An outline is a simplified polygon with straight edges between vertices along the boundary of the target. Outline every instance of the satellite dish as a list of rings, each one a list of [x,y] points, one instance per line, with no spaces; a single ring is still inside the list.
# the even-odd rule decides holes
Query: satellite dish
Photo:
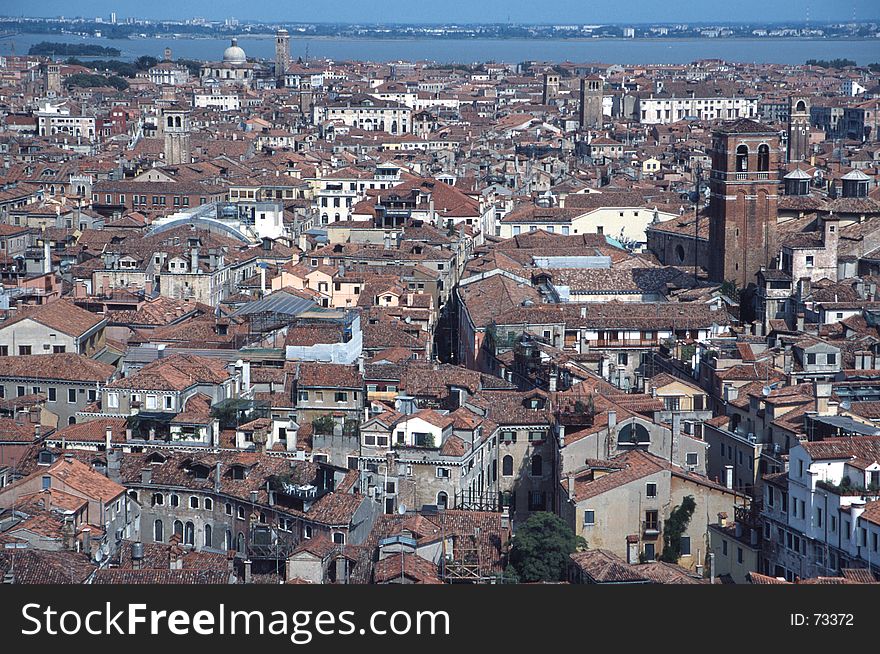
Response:
[[[96,562],[100,563],[103,559],[104,558],[104,554],[102,550],[98,549],[96,552],[95,557],[94,557]]]
[[[405,514],[407,509],[406,508],[405,504],[400,504],[398,507],[397,511],[399,515],[403,515]]]
[[[851,400],[847,399],[843,400],[840,404],[840,408],[847,411],[850,410],[852,405]]]
[[[762,389],[762,394],[765,396],[769,396],[772,390],[773,389],[769,386],[764,386]]]

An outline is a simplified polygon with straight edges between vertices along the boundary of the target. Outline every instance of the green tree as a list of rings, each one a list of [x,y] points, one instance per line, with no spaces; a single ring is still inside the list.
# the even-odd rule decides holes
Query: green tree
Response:
[[[134,65],[140,70],[147,70],[157,65],[159,62],[157,58],[150,56],[141,56],[134,61]]]
[[[560,581],[565,579],[570,554],[581,548],[587,547],[583,537],[576,536],[564,521],[554,514],[547,512],[536,512],[518,530],[513,539],[509,562],[518,579],[523,582]]]
[[[313,430],[315,434],[328,435],[333,433],[335,422],[333,418],[330,414],[327,414],[314,419],[312,423]]]
[[[683,498],[682,503],[674,508],[664,526],[664,547],[659,560],[671,563],[677,563],[681,555],[681,538],[685,531],[695,510],[696,505],[693,497],[689,495]]]

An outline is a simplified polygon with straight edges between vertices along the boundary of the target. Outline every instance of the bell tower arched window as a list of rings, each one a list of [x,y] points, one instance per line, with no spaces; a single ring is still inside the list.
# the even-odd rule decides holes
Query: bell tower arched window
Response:
[[[768,144],[761,144],[758,149],[757,162],[757,170],[763,172],[769,171],[770,161],[770,152]]]
[[[748,172],[748,156],[749,152],[748,147],[744,144],[740,144],[736,150],[736,172]]]

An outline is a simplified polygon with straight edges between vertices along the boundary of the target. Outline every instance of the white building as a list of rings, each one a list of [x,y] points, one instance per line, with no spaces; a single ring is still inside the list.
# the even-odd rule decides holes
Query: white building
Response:
[[[338,121],[351,127],[356,127],[366,131],[384,131],[391,134],[409,133],[412,128],[412,109],[397,102],[386,100],[381,100],[368,95],[357,94],[349,98],[324,105],[315,105],[314,110],[314,122],[318,124],[327,121]]]
[[[184,67],[178,64],[168,61],[163,61],[148,70],[148,74],[150,81],[154,84],[162,86],[178,86],[186,84],[189,77],[188,70]]]
[[[68,108],[62,105],[54,105],[47,101],[36,113],[38,135],[43,136],[57,135],[84,138],[92,141],[95,137],[95,116],[73,116]]]
[[[758,96],[708,97],[678,97],[664,95],[658,98],[652,94],[646,98],[639,98],[637,102],[637,116],[642,124],[667,124],[679,121],[689,117],[695,117],[701,120],[732,120],[740,118],[753,118],[757,116]]]
[[[239,111],[241,108],[241,98],[239,94],[235,92],[225,91],[220,87],[216,87],[208,91],[195,91],[193,97],[193,103],[195,108],[213,108],[222,111]]]
[[[789,580],[822,576],[834,576],[845,567],[869,567],[880,573],[880,429],[842,417],[834,417],[847,423],[841,425],[847,432],[875,434],[821,440],[801,443],[790,450],[788,473],[775,482],[769,479],[764,488],[764,530],[765,574],[784,577]]]

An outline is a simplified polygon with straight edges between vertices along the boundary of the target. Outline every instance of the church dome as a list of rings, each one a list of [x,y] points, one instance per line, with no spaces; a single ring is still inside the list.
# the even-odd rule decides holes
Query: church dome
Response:
[[[242,64],[247,62],[245,51],[237,45],[237,39],[232,38],[230,47],[226,48],[224,52],[223,59],[223,63]]]

